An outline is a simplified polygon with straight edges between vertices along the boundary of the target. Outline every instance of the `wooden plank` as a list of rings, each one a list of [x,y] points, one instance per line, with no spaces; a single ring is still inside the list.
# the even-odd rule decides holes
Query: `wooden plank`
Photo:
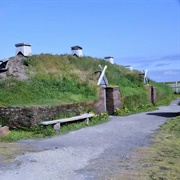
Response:
[[[49,121],[44,121],[39,124],[45,125],[48,125],[53,124],[66,122],[75,121],[83,119],[86,119],[94,116],[94,114],[90,114],[86,113],[82,115],[69,118],[60,119]]]
[[[101,80],[99,84],[101,86],[108,86],[108,81],[105,74],[104,75]],[[103,70],[102,66],[100,65],[98,65],[100,69],[100,76]]]
[[[107,66],[106,64],[99,78],[97,85],[100,85],[101,82],[103,77],[105,74],[106,68],[107,70]]]

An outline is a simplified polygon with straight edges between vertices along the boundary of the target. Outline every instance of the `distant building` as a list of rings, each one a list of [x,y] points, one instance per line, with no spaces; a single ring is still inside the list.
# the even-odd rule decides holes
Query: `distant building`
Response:
[[[32,56],[31,44],[23,43],[17,43],[19,44],[15,44],[16,50],[16,55],[19,55],[20,54],[24,56]]]
[[[79,46],[74,46],[72,47],[71,48],[72,54],[73,56],[82,57],[83,55],[82,50],[83,48]]]
[[[128,66],[124,66],[125,68],[131,70],[132,72],[133,69],[131,65],[126,65]]]
[[[114,64],[114,57],[110,56],[106,56],[108,57],[104,57],[104,59],[112,64]]]

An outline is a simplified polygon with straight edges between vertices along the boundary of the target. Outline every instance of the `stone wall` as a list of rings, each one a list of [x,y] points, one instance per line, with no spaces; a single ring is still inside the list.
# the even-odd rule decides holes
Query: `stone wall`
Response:
[[[62,117],[71,113],[72,114],[79,115],[79,114],[87,112],[94,109],[94,102],[84,102],[80,103],[74,103],[61,105],[53,106],[30,107],[0,107],[0,121],[3,125],[7,125],[12,129],[20,128],[25,127],[32,127],[37,123],[41,122],[42,121],[50,120],[58,118],[59,116],[63,116]]]
[[[94,102],[94,111],[97,115],[98,114],[106,112],[106,91],[104,87],[101,87],[99,91],[99,99],[98,100]]]
[[[120,107],[121,101],[121,97],[119,87],[106,87],[106,103],[107,111],[109,115],[113,115],[113,114],[115,110],[116,109]]]
[[[12,129],[20,128],[25,127],[32,127],[36,124],[42,121],[51,120],[56,119],[60,117],[64,117],[71,114],[75,115],[79,115],[83,113],[86,113],[90,111],[93,111],[98,114],[106,112],[106,103],[104,97],[105,90],[104,88],[100,88],[99,93],[99,99],[95,101],[87,102],[73,103],[60,105],[52,106],[45,106],[25,107],[0,107],[0,125],[7,125]]]
[[[106,88],[101,87],[99,93],[99,98],[96,102],[95,100],[94,108],[95,112],[96,113],[98,114],[103,113],[107,111],[109,115],[112,115],[114,112],[114,110],[120,107],[121,99],[121,97],[119,87],[104,87]]]

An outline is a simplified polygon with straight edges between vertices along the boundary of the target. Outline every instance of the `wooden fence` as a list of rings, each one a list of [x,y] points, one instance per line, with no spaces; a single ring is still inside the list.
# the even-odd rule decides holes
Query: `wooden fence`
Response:
[[[167,82],[168,85],[172,87],[173,92],[177,94],[180,94],[180,83],[178,82],[176,82],[172,84],[168,84]]]

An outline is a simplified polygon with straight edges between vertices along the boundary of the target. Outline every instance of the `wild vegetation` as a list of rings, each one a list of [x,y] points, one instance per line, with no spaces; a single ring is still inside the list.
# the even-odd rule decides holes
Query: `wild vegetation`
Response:
[[[88,57],[87,56],[78,58],[70,55],[61,55],[42,54],[38,55],[34,55],[22,61],[22,65],[25,66],[26,73],[28,74],[28,80],[19,80],[12,77],[0,80],[0,106],[20,106],[43,105],[48,105],[61,104],[71,102],[77,102],[88,101],[97,99],[98,95],[98,87],[97,85],[98,73],[94,73],[99,71],[98,65],[100,64],[103,66],[107,65],[108,67],[106,73],[107,78],[110,86],[119,86],[123,98],[126,99],[125,106],[132,104],[127,101],[128,96],[134,97],[130,99],[133,100],[138,105],[145,104],[148,102],[147,95],[148,93],[147,88],[139,78],[139,72],[135,70],[136,71],[131,71],[126,69],[122,66],[116,65],[100,59]],[[162,101],[166,95],[166,101],[170,101],[172,98],[171,88],[166,85],[156,83],[152,82],[157,88],[158,96],[158,101]]]

